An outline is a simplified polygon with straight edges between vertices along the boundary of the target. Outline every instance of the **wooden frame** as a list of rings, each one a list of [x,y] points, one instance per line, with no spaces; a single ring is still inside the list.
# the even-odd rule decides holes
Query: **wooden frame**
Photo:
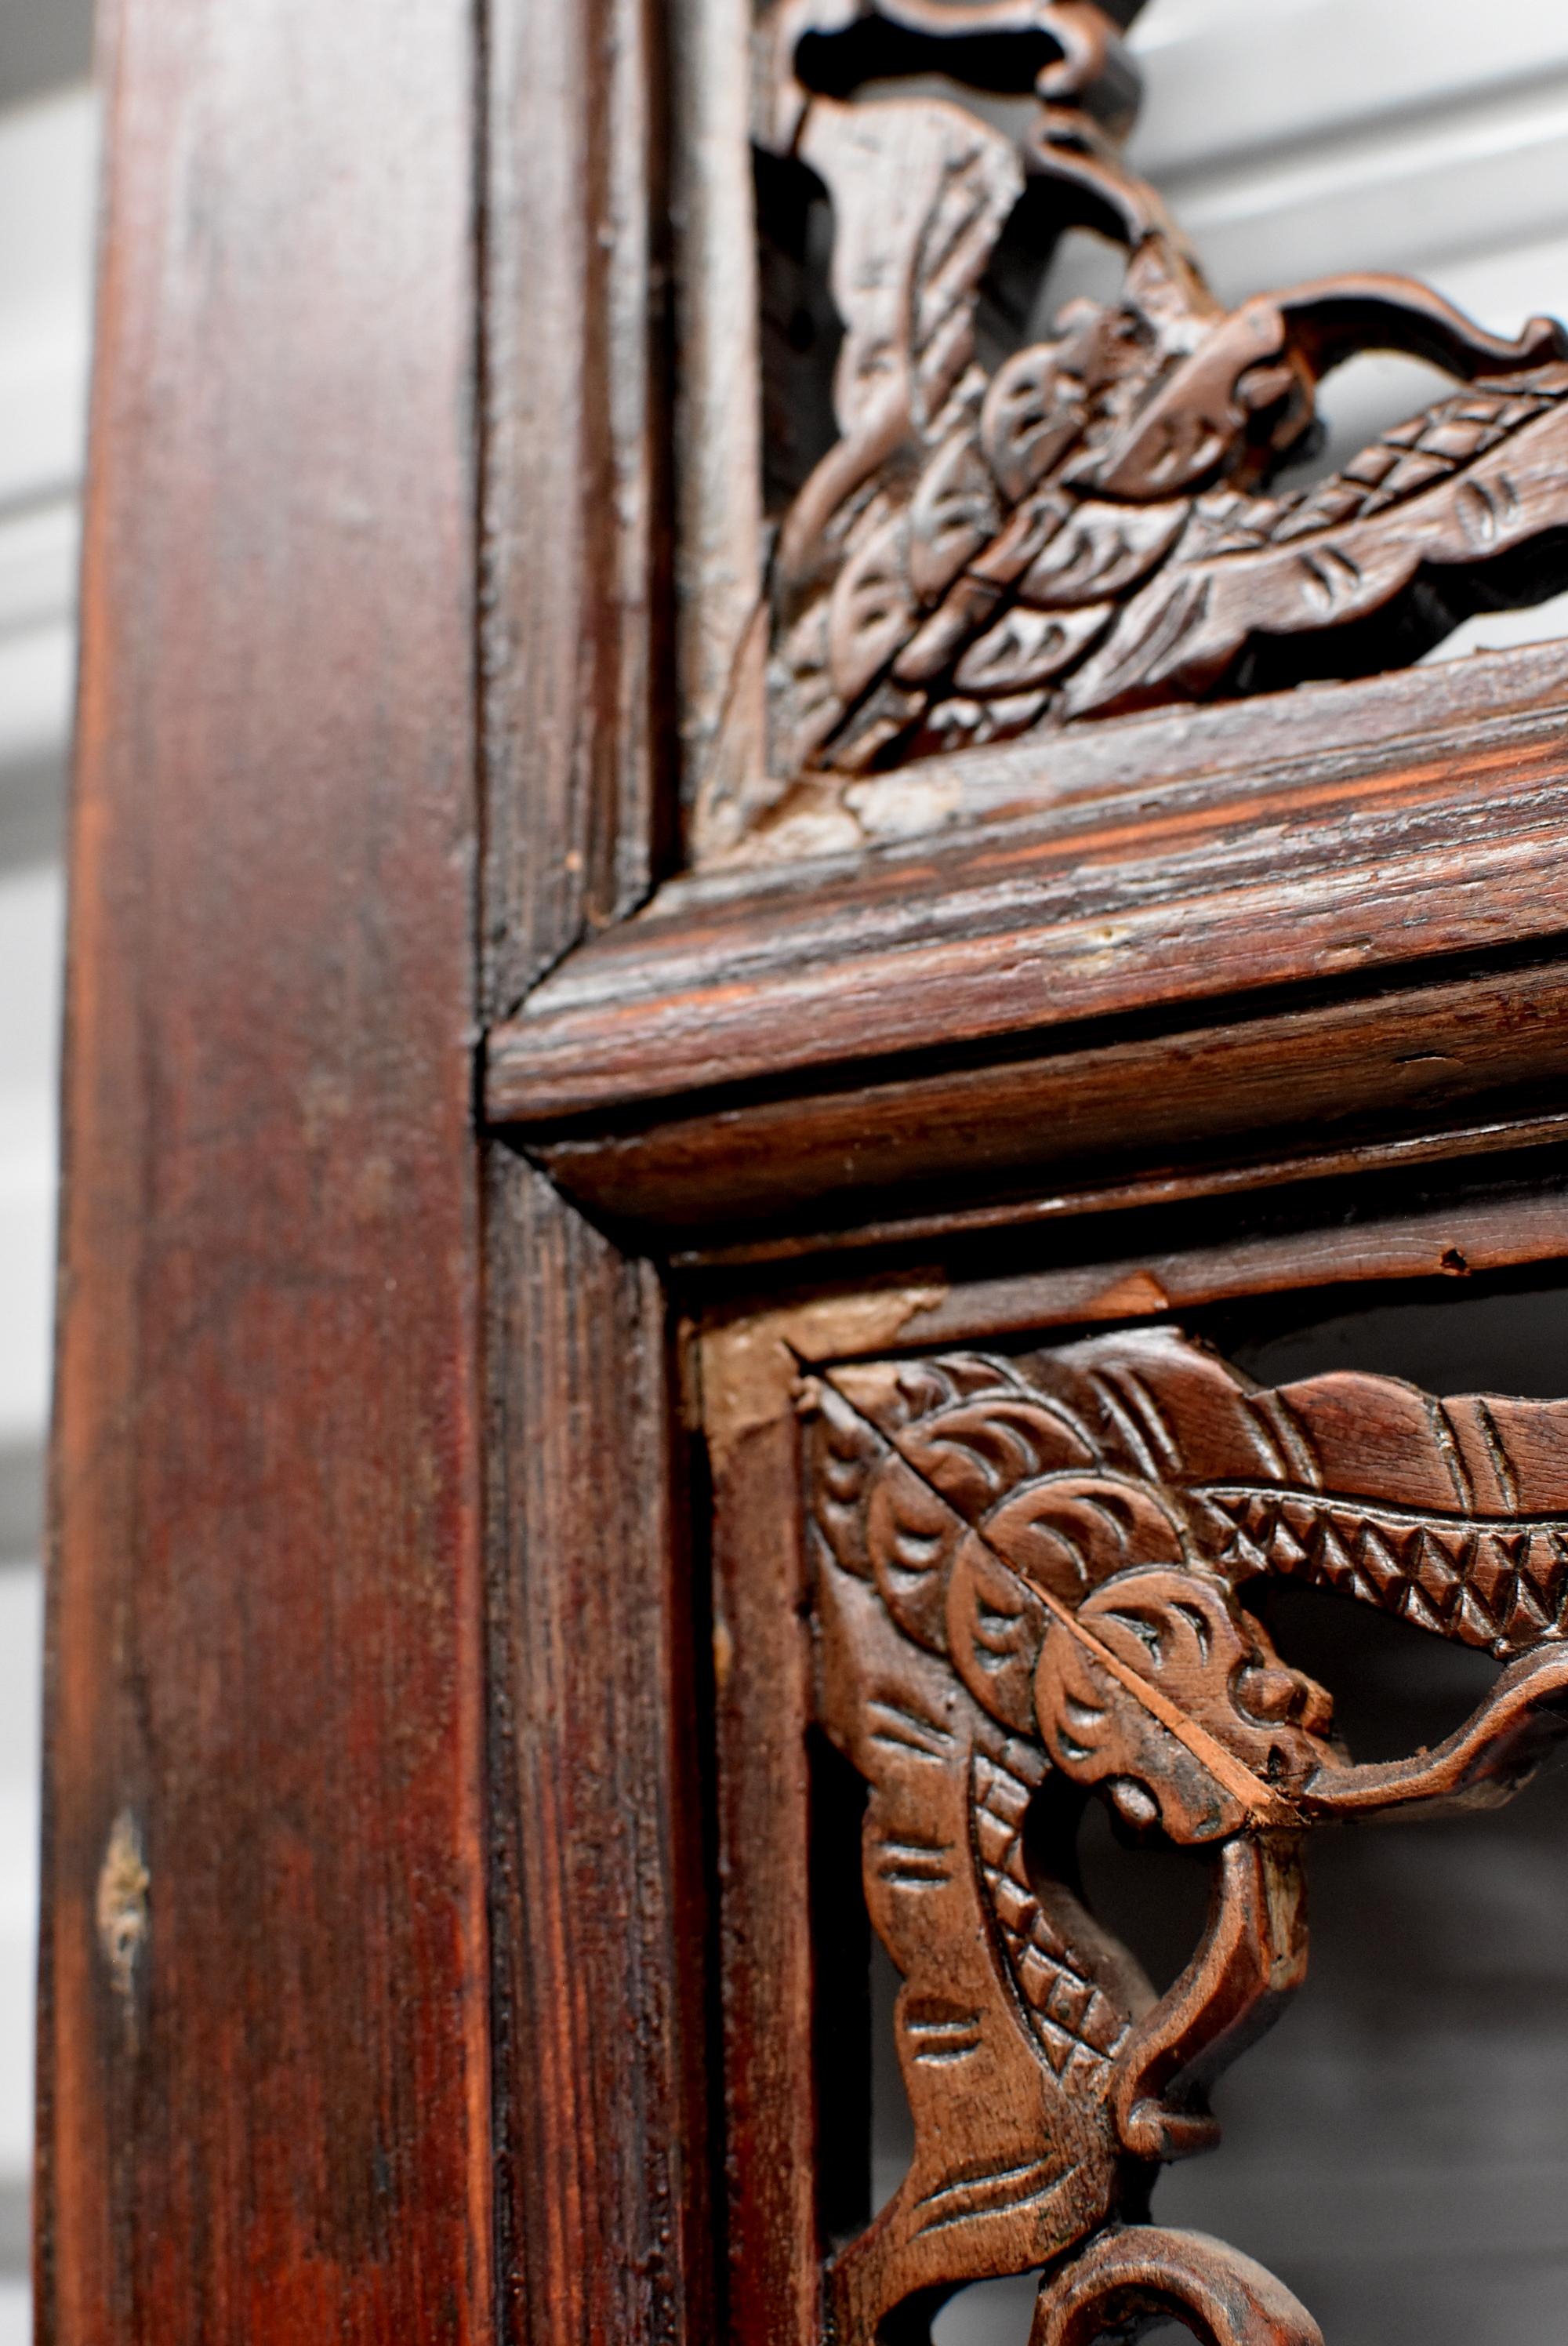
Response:
[[[728,655],[713,597],[753,405],[714,322],[748,292],[737,9],[708,0],[659,12],[492,0],[481,49],[460,0],[415,0],[391,43],[377,11],[284,0],[115,0],[105,41],[110,146],[77,786],[54,1545],[38,2209],[40,2336],[61,2346],[188,2337],[803,2341],[813,2320],[799,2104],[776,2094],[809,1992],[798,1933],[764,1970],[734,1960],[736,1899],[778,1897],[752,1847],[762,1783],[785,1858],[802,1841],[792,1595],[793,1362],[1064,1321],[1125,1321],[1222,1290],[1483,1270],[1562,1252],[1565,655],[1548,648],[1087,736],[1044,778],[1027,748],[931,770],[913,819],[888,787],[805,809],[770,857],[677,875],[671,581],[683,575],[687,717]],[[1256,1192],[1257,1235],[1189,1248],[1158,1218]],[[665,215],[680,198],[679,427],[666,415]],[[718,1988],[748,2054],[726,2109],[709,2068]],[[718,1498],[718,1617],[712,1621],[699,1537],[709,1461]],[[773,1747],[753,1739],[748,1688],[779,1669]],[[1341,1198],[1404,1196],[1336,1235]],[[714,460],[672,479],[671,444]]]
[[[37,2302],[41,2337],[484,2334],[491,2318],[477,1285],[479,1207],[463,1039],[472,1014],[473,914],[461,880],[472,768],[472,312],[466,250],[473,65],[463,7],[421,0],[389,46],[364,11],[127,4],[102,29],[110,123],[74,813],[64,1210],[48,1610],[47,1832],[40,2024]]]

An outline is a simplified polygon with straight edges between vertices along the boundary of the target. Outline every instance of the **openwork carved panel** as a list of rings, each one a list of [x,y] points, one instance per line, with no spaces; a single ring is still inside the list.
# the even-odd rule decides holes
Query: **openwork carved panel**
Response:
[[[805,1388],[812,1613],[819,1720],[868,1786],[862,1875],[871,1920],[901,1975],[897,2049],[917,2136],[912,2167],[893,2200],[830,2264],[828,2327],[837,2346],[923,2339],[943,2298],[974,2279],[1039,2271],[1031,2346],[1082,2346],[1173,2316],[1209,2346],[1322,2346],[1312,2315],[1269,2273],[1217,2241],[1148,2220],[1159,2166],[1214,2144],[1206,2088],[1273,2020],[1308,1971],[1302,1853],[1316,1825],[1497,1804],[1568,1729],[1568,1402],[1429,1398],[1405,1382],[1345,1372],[1264,1391],[1176,1330],[1110,1335],[1018,1359],[971,1353],[834,1369]],[[1329,1589],[1495,1658],[1500,1675],[1469,1723],[1439,1746],[1389,1763],[1356,1764],[1336,1739],[1329,1697],[1276,1651],[1254,1606],[1260,1587],[1280,1578]],[[1212,1852],[1207,1932],[1185,1974],[1161,1996],[1083,1903],[1073,1850],[1088,1800],[1107,1801],[1123,1833]]]
[[[1373,674],[1409,663],[1478,607],[1534,601],[1567,585],[1568,342],[1554,322],[1533,320],[1515,342],[1493,338],[1416,281],[1371,274],[1322,280],[1226,309],[1157,195],[1123,159],[1138,100],[1138,76],[1120,37],[1143,0],[776,0],[759,23],[754,119],[765,215],[786,220],[771,265],[788,278],[768,426],[775,472],[789,484],[769,553],[767,760],[773,775],[862,775],[922,757],[1177,702]],[[1313,447],[1320,382],[1358,352],[1419,355],[1453,377],[1453,394],[1381,436],[1333,475],[1295,487],[1278,477]],[[1076,226],[1098,230],[1126,253],[1120,296],[1031,311],[1059,238]],[[841,332],[830,393],[788,352],[791,320],[804,342]],[[1014,100],[1007,121],[961,102],[964,88]],[[957,84],[950,97],[930,94],[932,73]]]

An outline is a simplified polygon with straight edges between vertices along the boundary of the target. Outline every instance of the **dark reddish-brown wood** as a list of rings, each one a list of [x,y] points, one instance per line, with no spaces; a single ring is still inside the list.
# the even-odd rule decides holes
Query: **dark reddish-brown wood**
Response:
[[[1419,1135],[1445,1135],[1445,1153],[1461,1153],[1468,1127],[1496,1142],[1500,1127],[1550,1127],[1568,1071],[1568,996],[1562,964],[1547,963],[1484,977],[1394,989],[1319,1007],[1118,1041],[1084,1040],[1018,1062],[860,1083],[824,1093],[713,1102],[626,1130],[540,1136],[533,1147],[562,1188],[593,1210],[657,1231],[664,1242],[717,1248],[738,1231],[766,1228],[777,1247],[792,1232],[795,1250],[831,1235],[961,1214],[972,1225],[992,1195],[1013,1200],[990,1215],[1030,1215],[1042,1184],[1081,1194],[1119,1184],[1125,1202],[1180,1165],[1189,1186],[1223,1173],[1335,1170]]]
[[[717,1325],[705,1342],[703,1395],[717,1492],[723,1938],[732,2221],[741,2249],[729,2333],[744,2342],[814,2338],[823,2235],[809,2192],[813,2003],[837,1956],[805,1905],[806,1727],[814,1716],[870,1789],[862,1837],[866,1906],[901,1980],[894,2023],[915,2147],[897,2195],[825,2265],[827,2328],[848,2346],[867,2346],[970,2280],[1044,2268],[1033,2338],[1088,2340],[1134,2312],[1170,2311],[1212,2346],[1322,2346],[1311,2316],[1250,2259],[1146,2221],[1154,2168],[1217,2141],[1206,2086],[1266,2029],[1307,1973],[1299,1842],[1314,1823],[1403,1810],[1490,1806],[1525,1778],[1568,1726],[1568,1402],[1430,1399],[1392,1380],[1338,1374],[1262,1392],[1168,1325],[1029,1354],[910,1354],[801,1372],[813,1352],[909,1337],[932,1299],[893,1290]],[[1506,1667],[1464,1727],[1405,1760],[1358,1766],[1330,1737],[1330,1697],[1281,1658],[1242,1594],[1274,1579],[1305,1580],[1489,1653]],[[1084,1800],[1107,1797],[1130,1833],[1213,1851],[1209,1924],[1189,1964],[1162,1996],[1080,1902],[1074,1845]],[[792,1504],[799,1422],[806,1423],[806,1525]],[[1124,1313],[1158,1306],[1124,1291]]]
[[[1191,1476],[1092,1460],[1134,1508],[1150,1617],[1169,1629],[1192,1593],[1223,1668],[1178,1668],[1162,1688],[1098,1589],[1044,1587],[1030,1547],[901,1413],[908,1374],[963,1384],[951,1351],[1100,1325],[1095,1359],[1240,1405],[1177,1337],[1125,1333],[1146,1319],[1333,1282],[1460,1279],[1563,1253],[1568,661],[1562,648],[1114,717],[1222,683],[1239,691],[1320,670],[1329,619],[1364,621],[1362,668],[1490,588],[1548,585],[1563,374],[1546,332],[1491,344],[1421,293],[1359,283],[1230,316],[1116,152],[1132,96],[1115,37],[1138,0],[989,0],[961,21],[1044,46],[1034,163],[1116,209],[1134,250],[1125,320],[1155,354],[1119,419],[1099,346],[1024,349],[1009,429],[971,420],[990,478],[938,396],[1001,223],[996,200],[905,373],[921,378],[918,442],[879,443],[861,363],[878,344],[853,282],[844,409],[783,502],[759,382],[750,130],[759,186],[808,118],[847,246],[911,225],[880,204],[919,121],[856,145],[854,83],[959,23],[947,0],[781,7],[773,79],[748,76],[744,10],[414,0],[391,34],[362,1],[113,0],[110,199],[76,812],[38,2205],[42,2334],[56,2346],[175,2339],[850,2346],[907,2290],[1070,2255],[1041,2299],[1033,2346],[1174,2309],[1209,2346],[1308,2346],[1311,2320],[1258,2268],[1154,2230],[1127,2164],[1199,2146],[1187,2103],[1300,1968],[1294,1837],[1320,1815],[1469,1794],[1539,1746],[1561,1701],[1559,1403],[1502,1444],[1512,1492],[1448,1510],[1400,1576],[1399,1603],[1509,1664],[1468,1736],[1382,1771],[1339,1768],[1319,1711],[1207,1551],[1159,1545]],[[1209,1939],[1184,1983],[1148,2008],[1099,1951],[1111,2018],[1076,2008],[1094,2088],[1023,2036],[1042,1905],[1015,1835],[1048,1765],[1086,1792],[1225,1846]],[[870,2054],[833,2075],[819,1933],[834,1919],[864,1988],[866,1909],[896,1948],[934,2060],[912,2089],[917,2176],[879,2230],[827,2262],[853,2229],[855,2097]],[[1317,615],[1295,553],[1304,504],[1235,508],[1298,437],[1326,362],[1371,327],[1486,380],[1321,494]],[[1386,1604],[1384,1551],[1431,1454],[1396,1396],[1360,1378],[1349,1398],[1378,1458],[1261,1518],[1226,1518],[1281,1572],[1301,1548]],[[957,2260],[932,2248],[920,2192],[965,2186],[952,2157],[1077,2127],[1087,2145],[1050,2220],[1006,2210]],[[974,1828],[1018,1943],[918,1922],[933,1881],[923,1769],[955,1838]],[[963,1637],[1040,1629],[1018,1717],[974,1694]],[[960,1978],[1007,2010],[985,2094],[944,2066]],[[952,1753],[888,1755],[871,1710],[894,1687],[947,1703]],[[1107,674],[1105,646],[1207,588],[1217,634]],[[884,576],[822,484],[906,501],[912,533]],[[1037,472],[1025,409],[1088,384],[1082,444]],[[864,1902],[832,1868],[856,1769],[872,1789]],[[797,626],[827,621],[838,703],[813,734]],[[992,1363],[1015,1429],[1067,1355]],[[1024,571],[1008,563],[1029,499],[1077,501]],[[968,1606],[920,1616],[930,1556],[962,1550]],[[1282,670],[1241,649],[1253,617],[1295,648]],[[811,25],[855,50],[794,80]],[[1099,1770],[1062,1739],[1105,1698]]]
[[[728,2212],[724,2336],[782,2346],[814,2346],[820,2331],[821,2292],[816,2247],[819,2133],[812,2077],[813,1965],[807,1898],[812,1810],[805,1735],[810,1709],[799,1471],[791,1400],[795,1366],[785,1327],[766,1321],[702,1349],[699,1387],[713,1486],[715,1739],[721,1757],[717,1840]]]
[[[705,2026],[705,1915],[692,1581],[686,1546],[666,1304],[653,1269],[611,1246],[529,1166],[502,1146],[489,1158],[486,1238],[488,1566],[497,2196],[502,2336],[537,2346],[670,2345],[713,2331]],[[506,0],[489,13],[483,628],[485,828],[485,1017],[500,1016],[578,940],[637,903],[667,844],[668,538],[664,500],[661,15],[637,0],[598,9]]]
[[[702,1800],[697,1769],[697,1609],[680,1519],[666,1300],[652,1266],[620,1255],[526,1164],[496,1148],[487,1180],[491,1392],[486,1434],[489,1515],[496,2111],[504,2336],[545,2346],[612,2339],[666,2346],[714,2334],[708,2229]]]
[[[463,0],[412,0],[395,26],[359,0],[324,14],[300,0],[121,0],[105,26],[110,164],[85,592],[73,899],[50,1643],[38,2258],[39,2335],[66,2346],[190,2339],[482,2341],[493,2335],[488,2025],[483,1812],[476,1167],[469,1121],[473,953],[472,55]]]
[[[564,0],[497,0],[487,15],[487,130],[484,227],[484,556],[482,644],[486,809],[485,979],[491,1014],[503,1014],[588,930],[626,913],[639,902],[671,826],[666,746],[668,532],[664,507],[667,434],[657,388],[664,378],[664,258],[658,232],[663,131],[659,14],[643,0],[616,0],[590,13]]]
[[[912,841],[814,869],[720,874],[673,883],[645,913],[571,959],[490,1039],[486,1101],[494,1117],[537,1127],[568,1117],[639,1112],[693,1092],[741,1084],[802,1087],[830,1069],[840,1079],[939,1051],[948,1064],[983,1063],[1063,1026],[1113,1017],[1237,1016],[1256,994],[1388,984],[1420,965],[1533,942],[1552,951],[1568,925],[1568,885],[1561,844],[1568,795],[1561,713],[1545,710],[1319,754],[1304,724],[1299,747],[1260,770],[1235,767],[1107,800],[1102,791],[1048,813],[964,830],[942,848]]]

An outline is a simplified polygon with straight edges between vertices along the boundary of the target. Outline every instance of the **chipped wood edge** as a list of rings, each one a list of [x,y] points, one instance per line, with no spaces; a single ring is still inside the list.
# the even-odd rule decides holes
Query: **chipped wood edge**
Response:
[[[736,1446],[753,1432],[792,1412],[804,1369],[835,1360],[866,1354],[895,1344],[911,1324],[940,1309],[949,1295],[949,1283],[940,1276],[927,1275],[914,1281],[766,1309],[746,1317],[697,1327],[688,1350],[696,1369],[696,1388],[689,1395],[694,1421],[707,1439],[714,1478],[720,1479]]]

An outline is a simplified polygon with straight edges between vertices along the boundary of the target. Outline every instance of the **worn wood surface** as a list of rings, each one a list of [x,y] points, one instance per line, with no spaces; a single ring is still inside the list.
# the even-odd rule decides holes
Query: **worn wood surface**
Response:
[[[692,1687],[694,1627],[663,1298],[648,1266],[612,1248],[530,1167],[501,1147],[489,1158],[485,1252],[493,1913],[500,2331],[521,2346],[686,2341],[712,2330],[704,2029],[703,1831]],[[484,332],[485,396],[483,607],[486,1015],[504,1014],[571,945],[637,903],[673,837],[667,317],[663,15],[636,0],[598,10],[502,2],[489,12]]]
[[[952,1065],[1085,1019],[1166,1014],[1181,1003],[1234,1015],[1258,991],[1366,982],[1451,956],[1560,937],[1568,923],[1568,868],[1562,845],[1568,795],[1560,718],[1548,714],[1492,719],[1446,738],[1316,757],[1309,741],[1265,772],[1201,777],[1117,804],[1099,803],[952,837],[939,858],[917,842],[823,870],[688,882],[565,965],[490,1042],[485,1100],[493,1117],[535,1126],[573,1116],[621,1113],[724,1085],[801,1083],[811,1075],[938,1052]]]
[[[39,2336],[60,2346],[491,2338],[489,2068],[484,1884],[475,1171],[469,1122],[473,947],[471,11],[458,0],[412,0],[395,24],[360,0],[325,13],[301,0],[118,0],[105,22],[110,169],[83,613],[49,1634],[37,2265]]]
[[[1273,770],[1314,770],[1338,752],[1380,763],[1395,745],[1440,740],[1507,709],[1517,718],[1561,709],[1568,702],[1568,648],[1555,641],[1348,683],[1306,684],[1293,692],[1128,716],[1064,731],[1047,746],[1026,740],[923,759],[919,769],[847,780],[819,775],[796,780],[730,852],[704,859],[708,873],[849,857],[870,846],[921,839],[929,848],[973,823],[1070,811],[1081,803],[1161,794],[1175,777],[1199,782],[1227,773],[1264,781]]]
[[[1347,1309],[1380,1284],[1421,1281],[1427,1297],[1462,1293],[1471,1279],[1556,1260],[1568,1225],[1568,1193],[1560,1156],[1526,1168],[1508,1154],[1490,1163],[1474,1185],[1451,1176],[1471,1168],[1399,1168],[1359,1182],[1337,1179],[1278,1197],[1234,1197],[1106,1214],[1091,1221],[1066,1217],[1035,1235],[1010,1234],[1001,1260],[982,1259],[943,1280],[935,1271],[895,1273],[887,1283],[918,1292],[900,1332],[911,1342],[989,1341],[1048,1327],[1095,1324],[1222,1303],[1250,1295],[1292,1296],[1317,1290],[1344,1290]],[[818,1304],[825,1327],[840,1324],[852,1292],[822,1289]]]
[[[854,1086],[800,1096],[724,1103],[623,1132],[541,1137],[535,1149],[560,1185],[592,1209],[658,1232],[660,1244],[740,1249],[748,1231],[775,1252],[804,1252],[833,1233],[850,1240],[873,1219],[886,1237],[902,1221],[974,1226],[992,1198],[1028,1219],[1044,1184],[1054,1192],[1167,1185],[1176,1168],[1189,1186],[1289,1158],[1298,1178],[1415,1136],[1448,1132],[1458,1154],[1465,1124],[1522,1125],[1568,1106],[1568,989],[1561,965],[1552,963],[1460,982],[1388,990],[1326,1007],[1057,1049],[1042,1057]]]
[[[499,2237],[504,2337],[538,2346],[607,2339],[665,2346],[712,2334],[704,2027],[703,1803],[697,1776],[697,1644],[700,1617],[682,1535],[666,1305],[654,1271],[607,1245],[529,1166],[498,1148],[490,1157],[486,1232],[491,1371],[487,1427],[492,1826]]]
[[[701,1398],[711,1469],[718,1830],[717,1848],[728,2247],[722,2335],[762,2346],[817,2346],[822,2319],[816,2175],[820,2149],[813,2075],[814,1955],[809,1896],[812,1816],[806,1733],[810,1715],[809,1658],[802,1613],[806,1587],[793,1389],[796,1362],[783,1330],[768,1324],[702,1346]]]
[[[1565,877],[1561,649],[1184,717],[1135,717],[1054,747],[927,760],[912,801],[889,778],[775,793],[756,764],[755,511],[723,486],[753,413],[745,343],[711,296],[747,290],[738,49],[710,10],[495,3],[482,30],[454,0],[415,0],[392,34],[357,0],[327,18],[292,0],[112,0],[109,209],[77,812],[51,1663],[39,2203],[41,2337],[57,2346],[185,2338],[815,2346],[820,2264],[858,2188],[826,2067],[811,1936],[836,1892],[810,1872],[826,1796],[801,1748],[810,1701],[793,1391],[800,1365],[1354,1278],[1460,1277],[1560,1250]],[[1120,1205],[1530,1143],[1537,1179],[1377,1216],[1353,1193],[1302,1188],[1292,1229],[1135,1221]],[[717,1494],[714,1617],[692,1562],[667,1298],[642,1248],[686,1257],[706,1307],[701,1391]],[[728,802],[729,867],[651,887],[674,867],[674,487],[696,568],[680,580],[689,784]],[[921,1229],[941,1267],[823,1293],[815,1250]],[[1108,1219],[960,1279],[964,1217],[1043,1223],[1076,1204]],[[665,427],[664,238],[672,188],[688,288],[683,445]],[[487,1027],[488,1182],[482,1210],[472,1123],[474,1035]],[[685,146],[666,174],[666,35]]]
[[[563,0],[496,0],[487,12],[487,159],[483,222],[484,473],[483,740],[487,778],[485,952],[487,1004],[504,1012],[582,935],[623,914],[639,901],[674,824],[667,767],[669,546],[666,495],[667,423],[662,405],[667,262],[662,242],[664,145],[660,15],[642,0],[617,0],[589,12]]]

